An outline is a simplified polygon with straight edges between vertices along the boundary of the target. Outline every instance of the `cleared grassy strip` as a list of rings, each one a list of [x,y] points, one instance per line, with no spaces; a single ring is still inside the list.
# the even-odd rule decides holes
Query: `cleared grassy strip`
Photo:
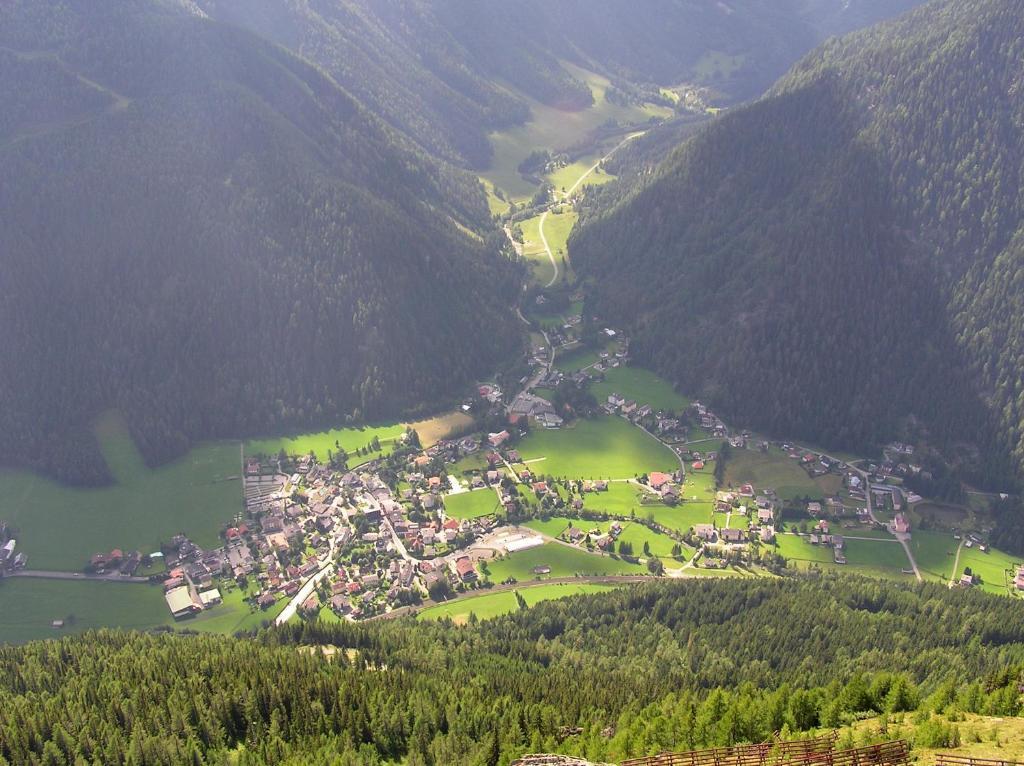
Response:
[[[519,581],[586,575],[644,574],[647,570],[639,565],[608,556],[594,554],[559,543],[551,542],[538,547],[508,555],[504,558],[487,562],[490,579],[497,583],[512,577]],[[534,572],[538,568],[550,568],[550,572]]]
[[[491,514],[499,510],[500,505],[496,492],[489,488],[485,488],[444,496],[445,511],[446,515],[455,519],[472,519]]]
[[[463,598],[428,608],[419,613],[418,619],[431,620],[450,618],[458,624],[464,623],[472,612],[478,619],[487,619],[510,613],[520,608],[515,593],[520,593],[529,607],[542,601],[583,594],[605,592],[620,586],[582,583],[584,584],[554,584],[524,587],[518,589]]]
[[[295,435],[248,440],[244,445],[245,455],[259,454],[276,455],[283,449],[288,455],[306,455],[312,451],[320,460],[327,460],[328,451],[336,452],[339,447],[352,454],[358,449],[367,447],[375,437],[379,440],[383,449],[379,454],[386,454],[408,427],[416,429],[425,448],[457,431],[462,430],[472,425],[472,418],[461,413],[447,413],[435,417],[413,422],[389,423],[332,429]],[[350,463],[357,463],[359,459],[352,455]]]
[[[626,398],[648,405],[657,410],[681,411],[688,407],[690,402],[687,398],[676,392],[668,382],[651,371],[637,367],[620,367],[606,370],[603,381],[592,384],[591,390],[599,402],[604,402],[611,393],[617,393]]]
[[[201,445],[180,459],[156,469],[147,468],[122,420],[115,413],[102,417],[95,431],[117,484],[100,488],[75,488],[62,485],[31,473],[19,471],[0,471],[0,517],[18,529],[18,549],[27,553],[29,568],[71,571],[80,571],[92,554],[117,547],[150,552],[175,534],[183,531],[202,547],[217,547],[220,527],[242,508],[241,455],[238,442]]]
[[[607,478],[628,478],[651,471],[669,471],[677,469],[679,464],[674,454],[658,441],[621,418],[609,416],[579,421],[572,426],[556,430],[533,429],[518,447],[523,460],[539,460],[530,466],[534,472],[555,477],[588,479]]]
[[[551,173],[546,176],[557,192],[566,193],[593,165],[599,161],[603,154],[594,153],[583,157]],[[588,186],[596,186],[605,184],[616,179],[616,176],[606,172],[599,167],[588,173],[576,189]]]

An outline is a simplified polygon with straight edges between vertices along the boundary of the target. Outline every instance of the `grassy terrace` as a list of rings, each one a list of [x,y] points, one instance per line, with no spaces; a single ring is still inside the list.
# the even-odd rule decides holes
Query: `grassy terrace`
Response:
[[[554,584],[538,585],[462,598],[427,608],[418,614],[418,618],[430,620],[450,618],[457,624],[462,624],[468,620],[470,612],[480,619],[487,619],[510,613],[519,609],[516,593],[521,595],[529,607],[542,601],[582,594],[605,592],[619,586],[600,584]]]
[[[557,477],[586,479],[609,478],[628,478],[651,471],[669,471],[677,469],[679,464],[674,454],[658,441],[621,418],[610,416],[603,416],[592,419],[579,421],[572,426],[557,430],[533,429],[518,446],[522,459],[530,462],[530,468],[536,473]]]
[[[559,543],[551,542],[538,547],[511,554],[500,560],[493,560],[487,563],[490,579],[497,583],[512,577],[520,581],[566,577],[577,575],[607,575],[646,574],[646,569],[638,564],[632,564],[620,559],[591,553]],[[543,574],[532,571],[539,567],[549,567],[551,571]]]
[[[79,571],[92,554],[117,547],[146,552],[155,550],[159,542],[183,531],[204,548],[217,546],[220,527],[241,509],[241,456],[238,442],[201,445],[180,459],[156,469],[148,469],[134,444],[122,419],[109,413],[96,424],[96,436],[116,482],[104,488],[71,488],[25,471],[0,471],[0,517],[19,529],[18,548],[28,554],[30,569]]]
[[[667,535],[656,532],[639,523],[624,522],[618,540],[632,544],[635,556],[642,556],[645,542],[647,544],[652,555],[665,558],[670,557],[672,548],[677,542]],[[587,532],[597,530],[605,534],[611,526],[612,521],[595,521],[583,519],[572,519],[560,517],[554,517],[546,521],[538,519],[526,522],[524,526],[556,538],[571,525]],[[691,552],[684,546],[684,554]]]
[[[610,394],[617,393],[628,399],[649,405],[656,410],[665,410],[678,412],[687,408],[691,401],[675,391],[669,383],[651,371],[637,367],[619,367],[606,370],[603,381],[592,384],[590,389],[599,402],[604,402]]]

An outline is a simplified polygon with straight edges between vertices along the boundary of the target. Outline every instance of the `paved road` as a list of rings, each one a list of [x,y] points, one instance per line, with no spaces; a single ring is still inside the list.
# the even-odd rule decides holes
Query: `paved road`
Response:
[[[332,536],[329,551],[324,559],[320,560],[321,567],[313,574],[309,578],[277,617],[274,625],[282,625],[294,616],[299,605],[311,595],[317,585],[329,572],[333,567],[333,561],[335,550],[335,540]]]
[[[871,519],[876,524],[887,526],[874,515],[870,479],[869,474],[852,463],[847,463],[850,469],[858,473],[864,483],[866,503],[866,508]],[[910,534],[891,533],[902,546],[917,580],[922,583],[923,578],[909,544]],[[836,462],[845,462],[822,452],[796,445],[799,450],[826,457]]]
[[[586,178],[591,174],[604,162],[608,159],[619,149],[629,141],[643,134],[642,131],[627,136],[583,173],[563,195],[563,199],[569,198]],[[544,225],[551,209],[550,205],[541,215],[538,228],[542,244],[552,266],[553,274],[545,287],[549,288],[553,286],[559,277],[559,269],[544,232]],[[506,228],[506,232],[511,240],[511,234]],[[517,248],[517,253],[522,251]],[[516,243],[512,242],[515,248]]]
[[[53,571],[45,570],[18,570],[8,573],[8,577],[23,577],[60,580],[75,580],[80,581],[84,580],[129,583],[148,583],[149,579],[145,577],[128,576],[117,574],[89,574],[74,572]]]

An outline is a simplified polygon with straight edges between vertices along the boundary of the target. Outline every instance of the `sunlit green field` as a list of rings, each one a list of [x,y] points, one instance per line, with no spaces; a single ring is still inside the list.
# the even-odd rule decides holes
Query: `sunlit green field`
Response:
[[[472,519],[491,514],[500,509],[499,499],[495,491],[490,487],[444,496],[445,511],[446,515],[455,519]]]
[[[221,526],[242,510],[241,453],[237,441],[199,446],[180,459],[156,469],[147,468],[121,419],[112,413],[101,418],[96,427],[99,444],[117,483],[103,488],[71,488],[26,471],[0,471],[0,517],[18,529],[18,549],[28,554],[28,568],[79,571],[93,554],[115,548],[151,552],[175,534],[183,531],[202,547],[216,547]]]
[[[521,202],[534,194],[537,188],[521,177],[516,167],[533,151],[542,147],[556,152],[577,143],[589,133],[610,119],[616,120],[621,124],[645,124],[652,116],[664,118],[671,116],[672,111],[666,107],[648,104],[642,107],[632,106],[621,106],[608,102],[605,95],[610,84],[607,79],[568,63],[563,64],[575,76],[587,82],[594,96],[594,104],[589,108],[578,111],[562,111],[526,97],[532,111],[532,120],[523,125],[490,134],[494,157],[490,167],[481,174],[484,179],[500,188],[508,195]]]
[[[541,285],[546,285],[550,280],[553,274],[553,267],[541,240],[539,227],[541,215],[537,215],[520,223],[523,235],[523,256],[528,262],[531,268],[535,282]]]
[[[633,564],[616,558],[594,554],[556,542],[551,542],[534,548],[510,554],[503,559],[487,562],[490,579],[497,584],[510,577],[523,581],[539,578],[543,579],[587,575],[644,574],[647,570],[638,564]],[[537,574],[533,571],[535,567],[550,567],[550,573]]]
[[[678,412],[689,406],[689,400],[675,391],[669,383],[651,371],[637,367],[620,367],[607,370],[604,374],[605,380],[591,385],[591,390],[599,402],[604,402],[610,394],[617,393],[628,399],[634,400],[642,404],[647,404],[656,410],[666,410]]]
[[[667,535],[656,532],[639,523],[622,521],[622,531],[616,540],[632,544],[634,556],[644,556],[644,544],[646,543],[652,555],[660,557],[669,557],[676,541]],[[537,519],[526,522],[525,526],[556,538],[571,525],[585,532],[596,530],[601,534],[607,533],[613,522],[581,519],[555,518],[545,521]],[[684,545],[684,555],[689,549]]]
[[[157,585],[96,581],[51,580],[17,577],[0,580],[0,643],[42,639],[104,627],[114,627],[142,630],[160,626],[172,626],[176,629],[232,634],[237,631],[254,629],[271,620],[280,612],[287,601],[283,598],[273,607],[265,611],[254,611],[243,601],[244,593],[236,587],[229,590],[221,588],[224,602],[192,618],[175,621],[168,610],[162,589]],[[65,620],[65,628],[55,629],[50,625],[57,619]]]
[[[960,555],[958,577],[963,571],[965,567],[970,567],[974,573],[981,576],[982,580],[981,588],[986,591],[1001,594],[1008,593],[1007,584],[1012,582],[1016,569],[1022,561],[1022,557],[1014,557],[1006,553],[991,548],[986,552],[981,552],[978,546],[970,548],[963,547]]]
[[[327,460],[328,451],[338,452],[340,448],[353,455],[352,462],[359,462],[353,453],[358,449],[366,448],[376,436],[386,452],[405,431],[405,426],[400,423],[386,424],[353,428],[342,428],[282,437],[250,440],[245,443],[245,453],[249,455],[262,454],[275,456],[283,449],[287,455],[305,455],[313,452],[320,460]]]
[[[651,471],[672,471],[680,466],[674,454],[658,441],[621,418],[609,416],[595,418],[577,421],[573,426],[555,430],[534,428],[519,445],[519,452],[524,460],[538,460],[529,467],[536,473],[557,477],[586,479],[609,478],[628,478]]]
[[[582,583],[574,584],[552,584],[523,587],[512,590],[467,597],[430,607],[420,612],[417,618],[431,620],[450,618],[458,624],[465,622],[471,613],[480,619],[492,618],[515,611],[520,608],[515,593],[520,593],[529,607],[542,601],[581,594],[604,592],[620,586]]]
[[[944,532],[914,529],[912,533],[910,547],[923,577],[942,582],[948,582],[951,577],[957,548],[959,541],[955,540],[950,532]],[[962,556],[961,559],[961,568],[957,576],[962,572]]]

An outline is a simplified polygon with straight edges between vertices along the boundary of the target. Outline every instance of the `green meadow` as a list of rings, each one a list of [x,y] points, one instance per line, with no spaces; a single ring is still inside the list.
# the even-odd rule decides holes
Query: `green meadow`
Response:
[[[643,556],[644,545],[647,544],[652,555],[659,557],[669,557],[676,541],[667,535],[654,531],[639,523],[626,521],[622,523],[622,530],[617,540],[632,544],[635,556]],[[546,521],[538,520],[530,520],[523,525],[553,537],[557,537],[571,525],[587,533],[596,530],[601,534],[607,533],[613,522],[582,519],[572,519],[555,517]],[[688,551],[687,546],[683,545],[684,553]]]
[[[500,509],[499,500],[495,491],[490,487],[444,496],[445,512],[447,516],[459,520],[476,518],[494,513]]]
[[[427,608],[419,613],[418,619],[433,620],[450,618],[458,624],[464,623],[472,612],[478,619],[487,619],[513,612],[520,608],[515,594],[519,592],[529,607],[543,601],[576,595],[604,592],[620,586],[588,583],[572,584],[551,584],[522,587],[515,590],[503,591],[462,598]]]
[[[520,581],[566,577],[577,575],[605,575],[644,574],[647,570],[638,564],[634,564],[609,556],[594,554],[556,542],[550,542],[534,548],[510,554],[503,558],[487,562],[490,580],[498,584],[511,576]],[[550,573],[536,574],[532,570],[537,567],[550,567]]]
[[[116,548],[154,552],[160,542],[182,531],[204,548],[219,545],[219,529],[242,509],[241,458],[239,442],[208,444],[195,448],[178,460],[155,469],[147,467],[135,446],[121,417],[109,413],[96,424],[96,435],[116,483],[100,488],[72,488],[24,471],[0,471],[0,517],[18,528],[18,549],[28,554],[29,568],[74,571],[80,570],[92,554]]]
[[[1022,562],[1021,557],[1015,557],[998,550],[989,548],[987,552],[982,552],[976,545],[971,548],[964,547],[961,551],[957,576],[961,575],[965,567],[970,567],[973,573],[980,576],[982,580],[981,589],[993,593],[1005,595],[1008,591],[1008,583],[1012,582],[1017,568]]]
[[[820,500],[824,499],[824,494],[821,488],[798,464],[779,448],[771,447],[766,454],[757,449],[733,449],[726,466],[725,477],[725,486],[739,487],[743,483],[752,483],[758,491],[767,487],[774,488],[781,498],[789,501],[806,496]]]
[[[677,458],[669,449],[652,437],[621,418],[610,416],[602,416],[578,421],[572,426],[555,430],[534,428],[517,447],[524,461],[536,460],[529,467],[536,473],[557,477],[586,479],[609,478],[628,478],[652,471],[672,471],[680,467]]]
[[[656,410],[681,411],[689,406],[689,400],[675,391],[669,383],[651,371],[637,367],[621,367],[608,369],[604,374],[604,380],[591,385],[591,391],[601,404],[613,393],[617,393],[628,399],[634,400],[641,404],[647,404]]]
[[[953,568],[956,558],[956,552],[959,542],[952,537],[952,533],[928,530],[913,529],[910,543],[910,547],[922,576],[926,578],[942,582],[948,582],[953,574]],[[961,556],[961,569],[957,576],[962,573],[963,559]]]
[[[546,177],[551,183],[557,192],[566,193],[578,182],[577,190],[582,187],[604,185],[617,177],[604,171],[599,167],[588,173],[593,166],[598,163],[603,155],[595,153],[580,158],[550,173]]]
[[[535,282],[541,285],[547,285],[553,274],[553,267],[541,240],[540,231],[540,215],[521,221],[521,226],[523,237],[523,256],[528,262],[532,271]],[[549,225],[545,225],[545,235],[549,236],[547,230]]]
[[[611,118],[622,124],[644,124],[652,117],[666,118],[672,116],[672,109],[654,104],[621,106],[611,103],[605,97],[610,84],[606,78],[563,61],[563,66],[575,76],[588,84],[594,97],[594,103],[588,108],[576,111],[566,111],[551,107],[524,96],[531,109],[532,119],[526,124],[490,134],[494,157],[490,167],[480,175],[486,182],[498,187],[517,202],[533,197],[537,187],[522,178],[517,169],[519,165],[530,153],[539,148],[557,151],[572,146]],[[492,210],[497,206],[497,199],[492,205]]]
[[[326,461],[329,451],[337,451],[339,446],[350,453],[349,465],[358,465],[361,461],[353,455],[357,449],[367,447],[376,436],[382,447],[381,453],[373,453],[366,458],[388,454],[408,427],[416,430],[424,448],[455,433],[464,432],[473,423],[472,418],[459,412],[450,412],[415,422],[395,422],[330,429],[315,432],[248,440],[244,445],[245,455],[263,454],[276,456],[282,449],[289,455],[305,455],[313,452],[319,460]]]
[[[312,452],[321,460],[327,460],[328,451],[337,452],[339,447],[354,456],[350,462],[358,462],[353,453],[358,449],[367,447],[375,437],[381,442],[382,452],[386,452],[405,431],[405,425],[400,423],[334,429],[282,437],[248,440],[245,444],[245,453],[249,455],[262,454],[275,456],[283,449],[288,455],[305,455]]]

